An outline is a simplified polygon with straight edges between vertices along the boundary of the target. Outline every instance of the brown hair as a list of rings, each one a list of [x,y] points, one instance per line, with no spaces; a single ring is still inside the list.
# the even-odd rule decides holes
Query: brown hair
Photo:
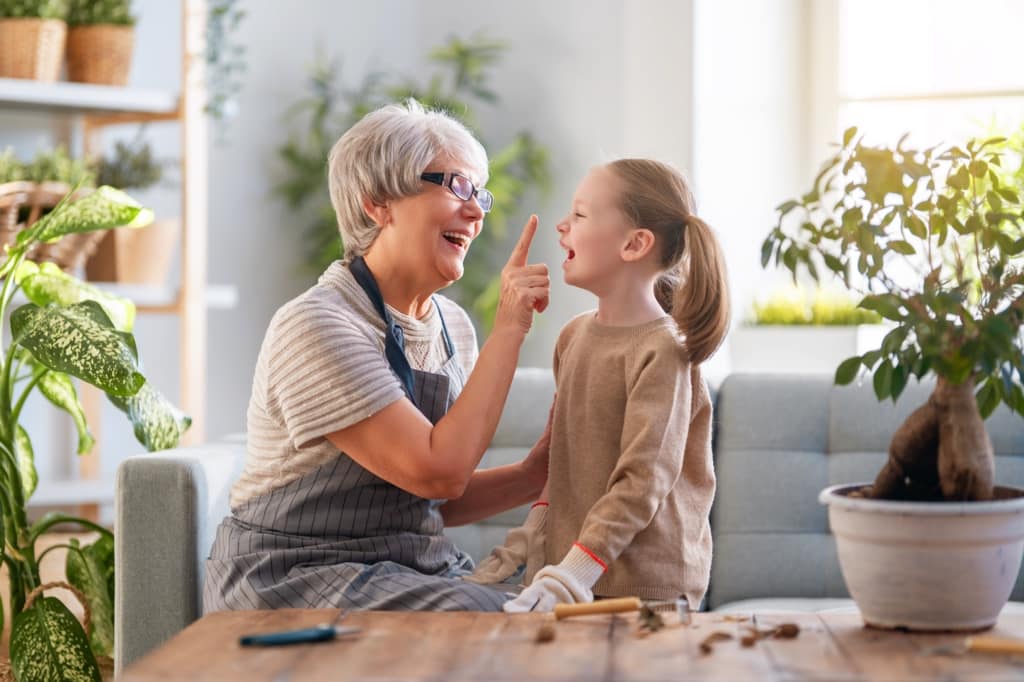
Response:
[[[693,195],[681,173],[667,164],[648,159],[619,159],[607,165],[622,184],[618,207],[635,226],[651,230],[655,236],[655,244],[664,271],[655,286],[655,294],[659,303],[675,320],[685,338],[685,346],[691,363],[702,363],[721,345],[728,330],[730,318],[730,305],[725,264],[721,246],[710,227],[694,214]]]

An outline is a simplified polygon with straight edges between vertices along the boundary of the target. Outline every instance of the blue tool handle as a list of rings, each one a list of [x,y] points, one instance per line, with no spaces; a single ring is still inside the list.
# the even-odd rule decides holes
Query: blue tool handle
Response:
[[[239,641],[242,646],[273,646],[315,642],[331,640],[335,637],[336,631],[334,625],[321,625],[315,627],[281,632],[242,636]]]

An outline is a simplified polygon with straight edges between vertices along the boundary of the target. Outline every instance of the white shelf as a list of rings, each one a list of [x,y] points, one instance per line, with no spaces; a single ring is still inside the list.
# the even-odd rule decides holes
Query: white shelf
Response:
[[[46,507],[85,504],[109,504],[114,502],[114,494],[115,488],[114,479],[100,479],[90,480],[40,480],[37,489],[27,503],[27,507]]]
[[[139,307],[154,307],[175,304],[177,294],[176,288],[156,285],[120,284],[96,282],[87,283],[109,293],[127,298],[134,302]],[[207,307],[214,309],[232,309],[238,304],[238,291],[236,286],[229,285],[206,284],[205,289],[205,298]]]
[[[177,298],[177,290],[172,287],[156,285],[108,283],[90,281],[86,283],[108,293],[127,298],[133,302],[138,308],[155,308],[174,305]],[[207,307],[211,309],[232,309],[238,304],[238,289],[233,285],[219,285],[207,284],[204,293]],[[22,304],[27,302],[23,292],[19,290],[12,301],[17,304]]]
[[[0,78],[0,105],[34,110],[51,110],[75,113],[126,113],[171,114],[177,111],[178,94],[165,91],[64,82],[46,83],[23,79]]]

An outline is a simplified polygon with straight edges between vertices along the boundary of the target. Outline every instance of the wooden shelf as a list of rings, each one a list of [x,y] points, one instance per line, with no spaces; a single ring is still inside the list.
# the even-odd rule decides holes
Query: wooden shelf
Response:
[[[0,78],[0,106],[6,107],[80,114],[84,113],[99,114],[138,114],[151,117],[176,116],[178,109],[178,94],[165,91],[63,82],[45,83],[22,79]]]

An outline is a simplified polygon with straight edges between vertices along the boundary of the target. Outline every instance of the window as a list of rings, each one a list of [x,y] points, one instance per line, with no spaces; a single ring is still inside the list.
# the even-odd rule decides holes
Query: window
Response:
[[[1021,29],[1024,25],[1024,2],[1011,0],[838,0],[838,97],[836,141],[843,129],[855,124],[871,143],[892,143],[909,130],[912,144],[927,145],[1019,130],[1024,124],[1024,58],[1021,51]]]

